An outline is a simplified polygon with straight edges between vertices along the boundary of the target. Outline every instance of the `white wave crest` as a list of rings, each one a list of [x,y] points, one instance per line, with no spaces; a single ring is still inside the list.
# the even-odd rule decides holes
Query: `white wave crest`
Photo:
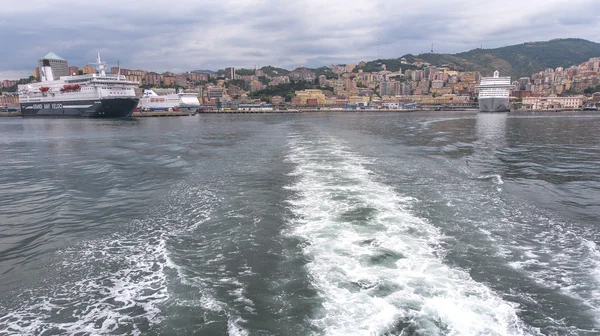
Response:
[[[414,333],[462,335],[522,335],[527,333],[517,315],[517,308],[502,299],[486,286],[473,280],[467,272],[449,267],[442,262],[438,245],[442,237],[439,231],[425,220],[414,216],[409,209],[414,199],[398,195],[391,187],[377,181],[373,172],[366,168],[368,161],[354,154],[331,138],[303,140],[299,137],[291,137],[289,160],[297,165],[294,174],[296,182],[289,188],[297,193],[298,199],[290,200],[291,209],[297,217],[290,224],[290,235],[302,237],[305,241],[303,249],[310,261],[307,268],[323,300],[321,313],[312,322],[327,335],[361,335]]]

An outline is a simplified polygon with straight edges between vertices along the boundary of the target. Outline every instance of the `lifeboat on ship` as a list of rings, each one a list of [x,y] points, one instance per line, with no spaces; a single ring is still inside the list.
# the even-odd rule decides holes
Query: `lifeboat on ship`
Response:
[[[49,87],[45,86],[43,86],[39,88],[40,91],[45,93],[46,92],[47,92],[49,91]]]

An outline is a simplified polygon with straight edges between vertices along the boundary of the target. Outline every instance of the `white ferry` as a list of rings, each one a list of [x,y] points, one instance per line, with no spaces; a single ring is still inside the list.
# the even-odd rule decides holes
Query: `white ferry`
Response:
[[[143,93],[142,97],[139,102],[138,108],[142,111],[165,110],[170,110],[188,112],[197,112],[200,106],[200,103],[196,93],[189,93],[179,92],[162,95],[157,94],[154,90],[146,89]]]
[[[493,77],[483,77],[478,87],[479,91],[478,102],[479,100],[479,112],[505,112],[510,111],[509,99],[510,91],[513,87],[511,84],[511,77],[499,77],[499,71],[495,71]]]
[[[98,73],[82,75],[65,76],[55,79],[51,68],[49,59],[42,59],[40,70],[41,82],[18,85],[19,103],[22,116],[100,117],[107,118],[127,118],[131,116],[139,101],[134,89],[140,86],[138,82],[129,81],[119,74],[113,75],[106,75],[106,63],[102,61],[99,52],[96,64]]]

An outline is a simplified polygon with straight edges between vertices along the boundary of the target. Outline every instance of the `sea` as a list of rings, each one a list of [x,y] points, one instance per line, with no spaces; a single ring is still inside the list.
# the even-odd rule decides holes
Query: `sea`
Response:
[[[457,111],[396,113],[377,112],[254,114],[218,114],[129,120],[0,118],[0,335],[508,335],[600,335],[600,114],[592,112],[533,113],[483,113]]]

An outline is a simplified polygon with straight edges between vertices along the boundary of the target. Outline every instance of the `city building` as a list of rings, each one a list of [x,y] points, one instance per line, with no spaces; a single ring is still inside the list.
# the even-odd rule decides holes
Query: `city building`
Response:
[[[150,72],[146,74],[145,79],[145,84],[148,85],[160,85],[162,81],[162,76],[159,74],[154,72]]]
[[[95,71],[94,67],[90,65],[85,65],[87,66],[82,66],[81,70],[83,75],[88,74],[94,74],[95,72]]]
[[[289,78],[292,80],[297,81],[301,81],[314,82],[316,79],[316,73],[306,68],[302,67],[296,69],[288,74]]]
[[[440,89],[444,87],[445,81],[440,79],[435,79],[437,80],[433,80],[431,84],[431,88],[436,89]]]
[[[70,66],[68,69],[70,74],[73,75],[79,75],[79,68],[76,66]]]
[[[536,110],[544,110],[567,109],[579,109],[583,107],[583,103],[585,97],[581,95],[582,96],[575,96],[559,97],[555,96],[541,97],[527,97],[523,98],[522,102],[523,106],[527,109]]]
[[[319,81],[319,85],[322,86],[327,86],[327,79],[325,75],[320,75],[318,78]]]
[[[54,53],[55,52],[50,52],[47,54],[38,61],[38,65],[42,67],[43,60],[48,60],[53,73],[55,79],[59,78],[63,76],[68,76],[70,75],[67,61]]]
[[[0,106],[5,106],[16,105],[19,103],[18,94],[19,93],[13,92],[3,92],[0,96]]]
[[[225,75],[226,79],[235,79],[235,68],[233,67],[227,67],[225,70]]]
[[[3,80],[1,84],[2,84],[2,87],[9,87],[17,85],[18,80]]]
[[[223,98],[224,94],[224,89],[221,87],[214,86],[210,86],[207,90],[207,96],[209,100],[215,99],[219,99]]]
[[[309,89],[311,90],[295,91],[296,97],[297,105],[307,105],[310,99],[312,103],[316,101],[316,104],[311,105],[324,105],[326,102],[326,98],[322,91],[317,89]]]
[[[275,105],[280,104],[281,104],[285,103],[285,99],[283,97],[279,96],[272,96],[270,100],[271,104]]]

